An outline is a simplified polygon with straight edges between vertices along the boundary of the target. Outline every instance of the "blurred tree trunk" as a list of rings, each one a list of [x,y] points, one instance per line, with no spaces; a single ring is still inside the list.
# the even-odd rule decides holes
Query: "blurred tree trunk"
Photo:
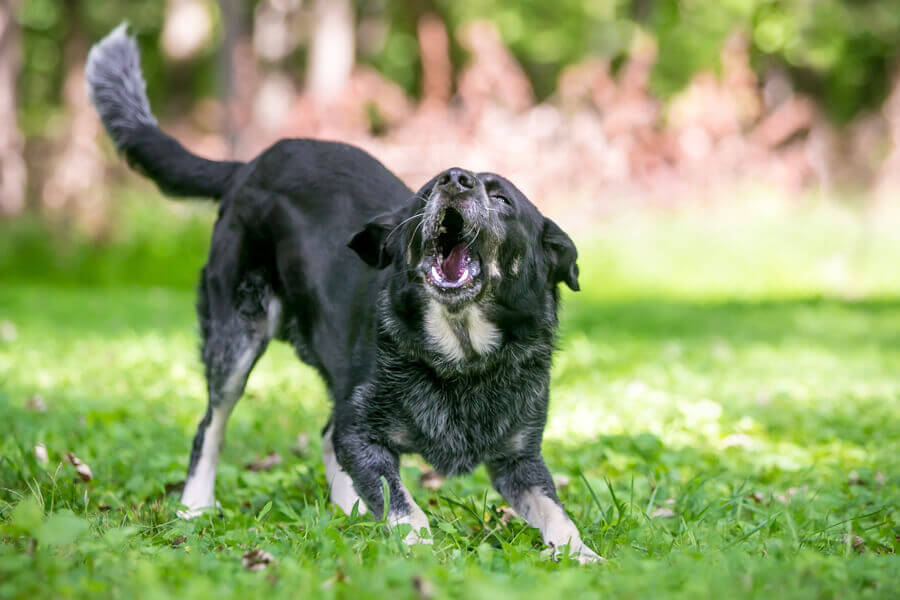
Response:
[[[234,55],[242,29],[240,13],[235,0],[220,0],[224,29],[224,35],[223,46],[220,52],[219,69],[224,120],[224,135],[230,159],[236,155],[238,140],[237,128],[233,112],[234,82]]]
[[[63,95],[66,117],[69,125],[62,137],[56,141],[53,156],[48,159],[50,167],[41,190],[41,207],[48,215],[71,218],[92,236],[99,237],[105,232],[107,225],[107,208],[103,182],[104,172],[104,162],[97,141],[101,133],[100,123],[86,93],[86,84],[84,72],[86,56],[90,46],[78,23],[75,3],[67,3],[67,17],[72,25],[69,29],[63,44],[63,58],[65,73],[63,84]]]
[[[631,7],[631,14],[635,20],[641,23],[646,23],[650,17],[653,9],[654,0],[633,0]]]
[[[23,153],[23,139],[17,125],[17,81],[20,65],[20,37],[15,16],[18,0],[0,0],[0,216],[13,216],[22,212],[25,206],[26,179],[27,175]]]
[[[417,29],[422,68],[422,108],[429,110],[438,110],[446,108],[452,94],[452,66],[450,55],[449,39],[446,28],[442,20],[433,13],[428,13],[419,19]]]
[[[355,57],[355,31],[353,6],[351,0],[315,0],[314,20],[306,83],[308,92],[316,99],[325,103],[333,102],[343,90],[351,74]]]

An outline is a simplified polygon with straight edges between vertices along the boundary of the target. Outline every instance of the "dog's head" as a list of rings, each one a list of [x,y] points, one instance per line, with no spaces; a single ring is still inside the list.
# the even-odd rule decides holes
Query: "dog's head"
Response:
[[[421,287],[427,295],[454,311],[487,295],[502,299],[537,292],[556,291],[557,283],[564,282],[573,290],[579,290],[576,248],[570,237],[551,220],[547,218],[507,179],[492,173],[474,173],[458,168],[453,168],[439,174],[425,185],[408,204],[374,219],[352,238],[349,245],[366,262],[376,268],[393,267],[408,283]]]

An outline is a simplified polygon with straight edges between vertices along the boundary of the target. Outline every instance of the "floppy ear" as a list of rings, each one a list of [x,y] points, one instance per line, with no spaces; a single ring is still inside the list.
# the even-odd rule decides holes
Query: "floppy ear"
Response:
[[[542,241],[543,247],[550,264],[550,269],[549,273],[551,284],[555,285],[560,282],[565,282],[568,287],[574,291],[579,291],[580,287],[578,281],[579,270],[576,262],[577,258],[577,250],[571,238],[554,222],[545,217],[542,234]]]
[[[388,243],[388,238],[396,226],[394,213],[380,215],[365,225],[363,229],[354,235],[346,245],[356,252],[361,259],[371,266],[377,269],[383,269],[392,262],[393,256]]]
[[[362,230],[353,235],[347,246],[356,252],[363,261],[377,269],[382,269],[386,267],[393,261],[395,248],[399,245],[400,233],[397,229],[404,221],[404,217],[409,211],[408,207],[400,205],[392,211],[380,214],[365,225]]]

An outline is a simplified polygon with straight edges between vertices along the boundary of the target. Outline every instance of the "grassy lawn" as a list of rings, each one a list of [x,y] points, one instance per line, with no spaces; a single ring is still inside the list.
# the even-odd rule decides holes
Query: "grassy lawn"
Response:
[[[561,484],[560,495],[588,542],[610,562],[584,568],[567,559],[555,564],[540,554],[540,536],[517,519],[506,522],[483,469],[435,488],[419,479],[429,469],[417,456],[404,459],[403,477],[431,519],[435,546],[406,549],[378,521],[345,515],[328,504],[318,434],[330,408],[321,383],[284,345],[273,345],[258,365],[231,421],[216,490],[224,514],[184,522],[173,518],[191,439],[206,404],[193,309],[193,277],[202,262],[212,208],[170,208],[150,202],[132,209],[121,230],[100,248],[24,225],[0,234],[0,597],[243,598],[254,597],[395,598],[722,597],[898,597],[900,589],[900,327],[900,244],[893,224],[829,206],[781,208],[746,206],[731,213],[660,217],[623,215],[580,235],[583,293],[565,295],[561,349],[555,363],[544,457]],[[271,554],[275,561],[257,572],[244,568],[241,556],[256,548]],[[70,451],[90,467],[93,479],[85,483],[64,457]],[[247,467],[272,452],[282,460],[267,471]],[[37,444],[47,447],[48,462],[35,459]]]

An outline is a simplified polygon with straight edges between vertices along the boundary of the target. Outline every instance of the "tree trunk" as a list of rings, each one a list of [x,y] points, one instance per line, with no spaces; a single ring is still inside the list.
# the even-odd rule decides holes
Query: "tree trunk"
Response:
[[[423,75],[422,92],[422,105],[429,109],[445,109],[450,99],[452,90],[452,66],[450,56],[449,38],[444,23],[434,13],[429,13],[418,20],[417,29]]]
[[[106,232],[109,224],[104,181],[105,163],[99,147],[96,142],[101,134],[101,124],[86,94],[85,61],[90,46],[82,31],[76,27],[72,27],[63,43],[65,75],[63,86],[63,98],[68,126],[66,134],[56,141],[53,155],[47,159],[50,169],[43,179],[41,193],[41,205],[45,214],[54,217],[72,218],[84,231],[95,237],[100,237]]]
[[[355,56],[354,35],[354,16],[352,2],[348,0],[316,0],[314,14],[314,27],[310,51],[306,84],[308,92],[316,99],[324,103],[329,103],[335,100],[343,90],[350,76],[354,63]]]
[[[14,216],[24,211],[27,174],[23,154],[24,142],[17,123],[17,81],[20,65],[20,36],[15,18],[16,0],[0,0],[0,216]]]
[[[236,51],[237,43],[241,35],[242,25],[236,0],[221,0],[220,4],[224,26],[224,36],[223,45],[219,55],[219,70],[224,120],[224,135],[228,150],[228,158],[233,159],[237,153],[238,135],[234,114],[234,98],[235,94],[234,75],[234,55]]]

